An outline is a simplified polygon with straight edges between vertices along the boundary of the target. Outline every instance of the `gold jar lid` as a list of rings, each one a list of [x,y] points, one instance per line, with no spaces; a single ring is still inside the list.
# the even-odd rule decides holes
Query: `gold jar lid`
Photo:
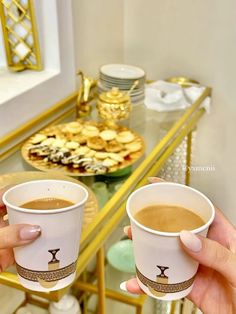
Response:
[[[114,87],[110,90],[112,91],[104,92],[99,95],[99,100],[105,103],[109,103],[118,104],[125,103],[130,101],[130,98],[128,94],[126,93],[121,92],[117,87]]]

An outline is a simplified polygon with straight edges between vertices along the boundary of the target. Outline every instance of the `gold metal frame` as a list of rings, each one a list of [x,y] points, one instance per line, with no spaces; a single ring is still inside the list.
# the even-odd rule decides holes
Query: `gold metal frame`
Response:
[[[122,220],[125,214],[125,200],[128,194],[135,189],[146,184],[148,177],[156,175],[169,157],[187,135],[188,136],[187,145],[187,165],[190,166],[191,158],[191,133],[206,110],[200,107],[204,99],[211,95],[211,89],[207,87],[202,94],[186,111],[183,115],[172,127],[162,140],[156,145],[152,151],[126,181],[122,186],[97,215],[83,233],[81,239],[81,251],[77,263],[77,279],[82,273],[93,257],[97,256],[98,278],[98,283],[97,288],[86,283],[78,281],[73,284],[78,287],[87,292],[99,293],[99,313],[105,314],[105,297],[110,297],[117,300],[136,306],[136,313],[141,313],[144,301],[144,297],[135,303],[133,298],[113,291],[106,290],[104,283],[104,255],[103,246],[107,239]],[[68,290],[68,288],[49,293],[45,293],[26,291],[19,282],[16,275],[8,272],[2,272],[0,275],[0,283],[25,291],[34,295],[38,295],[48,300],[58,301]],[[53,112],[63,108],[71,101],[76,99],[76,95],[73,94],[64,101],[56,105],[52,109],[47,112],[28,122],[26,126],[20,128],[17,132],[13,132],[1,140],[0,145],[12,143],[18,136],[20,131],[21,135],[26,131],[36,126],[38,122],[42,120],[42,117],[51,116]],[[186,181],[188,185],[190,177],[190,172]],[[14,151],[14,146],[10,148]]]
[[[191,162],[192,146],[192,130],[187,136],[187,140],[186,157],[186,169],[185,180],[185,184],[188,185],[190,184],[190,170]]]
[[[0,0],[0,16],[2,24],[4,43],[5,41],[5,48],[8,65],[10,70],[15,71],[21,71],[27,69],[38,70],[42,70],[42,66],[36,21],[34,4],[33,0],[27,0],[27,5],[25,6],[18,0],[10,0],[12,1]],[[19,29],[24,32],[19,35]]]

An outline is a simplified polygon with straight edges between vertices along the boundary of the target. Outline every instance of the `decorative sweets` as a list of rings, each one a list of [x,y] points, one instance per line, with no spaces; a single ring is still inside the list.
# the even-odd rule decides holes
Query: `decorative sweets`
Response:
[[[114,140],[107,142],[106,147],[106,151],[109,152],[115,152],[113,153],[119,152],[124,148],[117,140]]]
[[[115,139],[117,135],[117,132],[113,130],[105,130],[101,132],[100,132],[99,136],[104,140],[106,141],[110,141]]]
[[[133,141],[135,137],[133,133],[129,131],[125,131],[121,132],[117,135],[116,140],[121,143],[129,143]]]
[[[113,129],[105,124],[92,121],[75,121],[66,124],[53,126],[46,129],[34,135],[26,142],[22,148],[22,154],[25,160],[33,166],[41,170],[59,170],[70,175],[88,175],[101,174],[113,172],[131,165],[142,156],[144,149],[144,143],[141,137],[127,128],[116,124]]]
[[[83,129],[82,128],[82,133],[85,137],[89,138],[87,137],[95,137],[99,135],[99,131],[97,127],[92,125],[85,125]]]
[[[32,143],[33,144],[38,144],[47,139],[47,136],[42,134],[35,134],[37,135],[33,138]]]
[[[137,141],[133,142],[130,143],[126,144],[125,143],[125,147],[128,151],[132,152],[136,152],[139,151],[142,147],[141,143]]]
[[[80,132],[82,129],[82,125],[78,122],[70,122],[72,123],[68,123],[62,130],[63,133],[69,133],[69,135],[72,134],[76,134],[80,133]]]
[[[98,136],[93,136],[95,137],[89,137],[87,141],[87,146],[92,149],[99,150],[99,151],[104,149],[106,145],[106,143],[102,138]]]

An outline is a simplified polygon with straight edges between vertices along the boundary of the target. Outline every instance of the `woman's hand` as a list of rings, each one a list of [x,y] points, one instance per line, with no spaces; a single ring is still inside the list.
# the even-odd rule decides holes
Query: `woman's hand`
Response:
[[[2,196],[7,189],[8,188],[0,189],[0,271],[2,271],[13,264],[14,264],[15,260],[12,248],[20,246],[25,245],[33,241],[40,235],[41,231],[40,227],[26,224],[8,225],[7,221],[4,221],[3,218],[6,213],[6,208],[2,201]]]
[[[192,291],[188,296],[191,301],[206,314],[232,314],[236,313],[236,229],[225,217],[220,210],[216,209],[216,215],[214,220],[209,229],[207,238],[197,236],[187,231],[182,231],[180,234],[180,239],[186,253],[200,263]],[[138,285],[137,280],[133,278],[120,286],[132,293],[143,293],[143,292]],[[124,229],[130,238],[131,236],[131,227]],[[156,178],[154,182],[158,182]]]

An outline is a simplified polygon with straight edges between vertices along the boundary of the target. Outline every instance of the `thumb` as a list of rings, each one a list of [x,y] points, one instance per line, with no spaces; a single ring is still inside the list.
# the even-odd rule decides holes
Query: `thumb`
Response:
[[[235,270],[236,266],[236,255],[226,248],[217,242],[204,237],[198,236],[188,231],[181,231],[180,236],[181,241],[184,249],[187,253],[189,255],[201,264],[217,271],[223,275],[232,285],[236,286],[236,274]]]
[[[6,227],[0,228],[0,249],[3,249],[16,247],[24,245],[29,243],[36,239],[41,233],[41,230],[39,226],[35,225],[19,224],[15,224],[17,225],[11,225]]]

